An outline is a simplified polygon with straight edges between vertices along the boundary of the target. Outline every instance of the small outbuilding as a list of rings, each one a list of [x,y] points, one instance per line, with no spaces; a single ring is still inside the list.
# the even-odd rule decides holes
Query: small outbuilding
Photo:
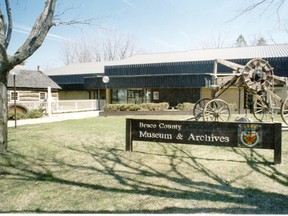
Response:
[[[17,106],[17,111],[24,113],[31,109],[41,108],[41,106],[45,106],[42,104],[47,100],[48,92],[48,87],[51,87],[52,100],[58,100],[58,92],[61,88],[61,87],[41,71],[27,70],[23,68],[19,68],[17,75],[8,74],[8,101],[9,111],[12,111],[14,104],[14,99]]]

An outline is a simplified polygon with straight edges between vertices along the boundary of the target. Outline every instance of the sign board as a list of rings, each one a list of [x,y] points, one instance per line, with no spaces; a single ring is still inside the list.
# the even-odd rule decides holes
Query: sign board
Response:
[[[126,119],[126,151],[133,151],[133,141],[149,141],[154,142],[175,143],[184,144],[203,145],[220,146],[233,147],[252,148],[269,149],[274,150],[274,164],[281,164],[281,143],[282,145],[281,123],[257,123],[223,122],[210,122],[162,120],[132,119]]]

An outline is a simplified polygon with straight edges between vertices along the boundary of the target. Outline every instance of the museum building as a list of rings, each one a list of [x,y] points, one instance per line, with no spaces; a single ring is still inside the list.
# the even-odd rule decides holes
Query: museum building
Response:
[[[108,103],[133,103],[156,102],[168,102],[171,107],[175,107],[178,103],[189,102],[194,103],[201,98],[211,98],[212,90],[210,87],[213,82],[213,74],[215,71],[215,59],[224,59],[244,66],[252,59],[257,58],[261,58],[267,61],[273,67],[275,75],[288,77],[288,44],[276,44],[274,45],[210,49],[193,50],[182,52],[161,53],[136,55],[121,61],[77,64],[77,66],[68,66],[48,71],[47,75],[57,83],[62,89],[59,93],[60,100],[62,95],[77,91],[85,99],[98,99],[106,98]],[[244,88],[231,87],[220,97],[228,103],[244,108],[247,102],[247,95]],[[231,68],[218,63],[217,66],[217,74],[224,76],[235,73]],[[109,83],[103,83],[103,76],[109,77]],[[281,90],[284,95],[282,87],[276,88],[276,91]]]

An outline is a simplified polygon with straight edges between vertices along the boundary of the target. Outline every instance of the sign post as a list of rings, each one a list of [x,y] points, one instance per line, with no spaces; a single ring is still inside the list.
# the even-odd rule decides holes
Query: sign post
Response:
[[[132,119],[126,119],[126,143],[125,150],[128,151],[133,151],[133,147],[132,134],[132,124],[131,126]]]
[[[274,150],[274,164],[280,164],[281,162],[282,137],[281,130],[281,123],[251,123],[229,122],[205,122],[158,120],[132,119],[126,119],[126,144],[125,151],[133,151],[133,140],[143,141],[186,144],[197,145],[224,146],[229,147],[250,148],[269,149]]]
[[[109,95],[107,87],[107,85],[109,82],[110,78],[107,76],[103,76],[102,80],[105,85],[105,93],[106,97],[105,95],[106,99],[106,104],[109,104]]]
[[[20,71],[19,66],[17,66],[9,72],[11,73],[9,74],[13,75],[13,92],[14,108],[14,126],[16,129],[17,125],[17,115],[16,100],[18,100],[18,94],[16,92],[16,75],[17,77],[20,73]]]
[[[51,88],[52,87],[48,86],[47,91],[48,92],[47,99],[47,110],[48,116],[51,116],[52,114],[52,103],[51,105],[52,101]]]

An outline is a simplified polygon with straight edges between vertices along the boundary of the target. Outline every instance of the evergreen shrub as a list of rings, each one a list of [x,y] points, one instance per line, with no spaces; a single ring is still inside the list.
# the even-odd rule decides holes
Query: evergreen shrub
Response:
[[[43,117],[44,113],[43,115],[43,110],[41,109],[36,109],[28,111],[28,113],[24,114],[25,113],[16,112],[16,118],[17,120],[33,118],[39,118]],[[15,116],[14,112],[9,112],[8,115],[8,120],[15,120]]]
[[[194,104],[189,102],[185,102],[183,103],[179,103],[176,107],[176,109],[183,111],[189,111],[193,110]]]

